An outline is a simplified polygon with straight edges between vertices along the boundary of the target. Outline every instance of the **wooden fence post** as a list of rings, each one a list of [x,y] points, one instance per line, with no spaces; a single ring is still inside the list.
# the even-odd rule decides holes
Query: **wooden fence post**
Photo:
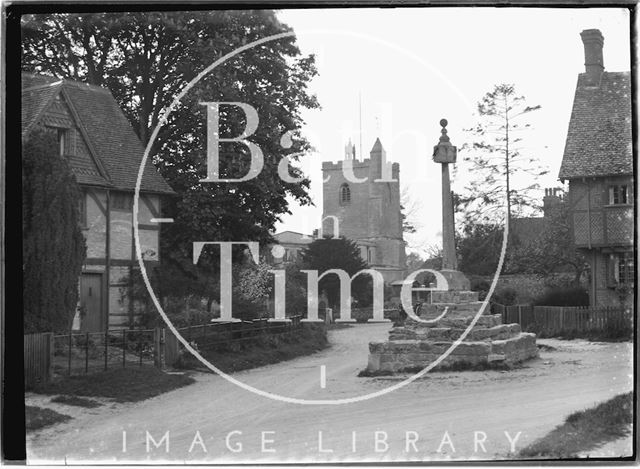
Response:
[[[48,364],[47,377],[47,381],[50,381],[53,377],[53,368],[54,354],[55,344],[54,337],[53,333],[48,333]]]
[[[172,332],[167,334],[165,330],[164,350],[165,366],[174,366],[178,358],[179,354],[179,350],[178,341]]]
[[[161,344],[162,342],[161,337],[163,329],[156,327],[154,330],[154,365],[158,368],[162,368],[161,349]]]
[[[88,372],[89,354],[89,332],[87,332],[85,338],[85,374],[89,373]]]
[[[69,333],[68,348],[68,374],[70,377],[71,373],[71,359],[72,339],[72,332],[70,329]]]
[[[108,367],[108,330],[105,331],[104,344],[104,370],[107,371]]]

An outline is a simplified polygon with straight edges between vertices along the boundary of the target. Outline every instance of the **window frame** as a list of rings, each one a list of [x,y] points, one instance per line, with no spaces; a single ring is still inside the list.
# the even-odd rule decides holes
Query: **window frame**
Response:
[[[615,266],[616,282],[619,284],[634,284],[635,277],[633,253],[625,252],[623,253],[617,253],[615,261]]]
[[[339,192],[339,202],[341,206],[343,206],[351,204],[351,191],[349,186],[347,183],[343,183],[340,187]]]
[[[608,188],[608,205],[630,205],[629,190],[629,184],[610,184]]]
[[[80,190],[81,195],[78,202],[79,218],[79,223],[81,228],[85,230],[88,226],[87,215],[87,194],[84,190]]]
[[[68,136],[68,129],[63,128],[59,127],[57,130],[58,149],[59,155],[63,157],[67,154]]]

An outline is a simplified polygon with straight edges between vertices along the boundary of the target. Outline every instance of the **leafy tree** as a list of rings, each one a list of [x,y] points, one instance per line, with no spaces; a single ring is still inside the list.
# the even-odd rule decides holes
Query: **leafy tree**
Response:
[[[421,255],[415,252],[411,252],[407,255],[406,260],[407,272],[410,273],[422,268],[425,262]]]
[[[476,224],[470,223],[465,226],[462,235],[458,241],[457,247],[459,258],[459,267],[462,272],[469,275],[493,275],[497,268],[501,251],[503,230],[499,225],[491,224]]]
[[[51,133],[43,130],[35,129],[24,139],[22,152],[23,222],[22,226],[23,252],[23,300],[24,328],[26,333],[45,332],[63,332],[69,330],[78,302],[78,281],[86,255],[85,241],[81,231],[78,204],[81,194],[74,176],[67,161],[58,154],[57,138]]]
[[[442,247],[439,245],[433,244],[428,246],[425,252],[426,256],[426,259],[421,267],[436,270],[442,270],[443,252]]]
[[[544,277],[548,277],[564,269],[568,269],[574,273],[573,286],[579,286],[582,274],[587,270],[587,265],[583,255],[576,249],[573,239],[570,211],[567,202],[562,202],[546,212],[543,222],[544,226],[539,236],[529,242],[524,243],[516,241],[509,253],[507,261],[509,270],[540,275]]]
[[[235,265],[233,269],[233,315],[241,319],[254,319],[268,312],[266,303],[272,291],[273,281],[273,275],[268,272],[271,267],[263,263],[257,264],[250,260]]]
[[[294,164],[310,146],[298,130],[302,126],[301,110],[318,108],[318,101],[306,88],[316,73],[314,56],[302,57],[293,37],[286,37],[247,50],[229,60],[201,80],[183,99],[160,130],[151,152],[154,163],[178,195],[165,204],[163,215],[176,220],[162,230],[161,253],[163,260],[173,264],[173,271],[186,278],[216,276],[218,271],[217,256],[207,249],[197,266],[191,265],[192,241],[197,240],[252,240],[266,244],[271,241],[270,232],[283,214],[289,213],[287,197],[302,205],[311,203],[308,193],[309,181]],[[224,55],[251,41],[291,30],[277,19],[273,10],[216,11],[26,15],[23,19],[23,69],[108,87],[145,144],[177,92],[206,67]],[[200,181],[206,176],[206,108],[199,103],[214,101],[250,103],[257,111],[260,119],[258,130],[249,137],[264,153],[264,167],[258,178],[236,183],[204,183]],[[249,155],[244,144],[221,143],[220,176],[229,178],[240,177],[248,172]],[[220,106],[220,137],[240,136],[246,125],[245,113],[232,106]],[[302,178],[298,183],[283,181],[278,174],[278,166],[285,156],[289,156],[288,170],[292,177]]]
[[[304,269],[318,271],[319,276],[330,269],[342,269],[350,276],[367,267],[360,255],[360,250],[356,243],[342,237],[337,239],[329,238],[317,239],[308,245],[302,252],[302,264]],[[367,306],[372,297],[371,291],[372,282],[370,276],[363,274],[356,277],[352,284],[352,296],[363,306]],[[333,309],[339,306],[340,282],[336,274],[330,274],[321,279],[319,283],[319,292],[325,291],[329,304]]]
[[[506,212],[509,219],[535,205],[536,198],[533,192],[540,188],[534,180],[549,172],[537,165],[535,159],[527,155],[521,143],[523,132],[531,128],[523,117],[536,110],[541,109],[539,105],[531,106],[527,105],[524,97],[517,94],[514,85],[501,84],[496,86],[479,101],[478,108],[479,121],[475,127],[466,130],[472,142],[463,144],[464,161],[471,164],[470,174],[475,177],[465,188],[465,193],[460,195],[460,202],[467,218],[475,223],[492,223],[501,222],[506,200]],[[526,178],[527,182],[523,185],[518,182]]]

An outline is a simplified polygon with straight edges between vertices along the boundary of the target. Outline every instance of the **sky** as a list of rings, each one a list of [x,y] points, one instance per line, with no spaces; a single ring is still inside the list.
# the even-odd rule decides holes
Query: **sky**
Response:
[[[631,50],[628,10],[615,8],[460,8],[392,8],[280,10],[277,17],[294,29],[302,54],[316,54],[319,75],[310,83],[310,92],[317,94],[321,110],[305,110],[303,131],[316,150],[302,157],[300,166],[311,179],[311,195],[315,207],[301,207],[291,200],[291,215],[284,216],[275,231],[290,230],[310,234],[319,224],[322,214],[322,161],[338,161],[344,159],[344,147],[349,138],[355,143],[357,157],[367,157],[376,138],[380,138],[389,161],[400,163],[400,184],[414,208],[412,216],[418,229],[415,234],[405,235],[409,250],[423,254],[432,246],[441,244],[441,195],[440,168],[430,158],[440,135],[439,119],[447,118],[451,143],[459,147],[471,138],[462,130],[477,122],[476,102],[498,83],[513,83],[518,93],[525,96],[529,105],[540,105],[541,109],[527,116],[532,126],[523,143],[527,151],[551,172],[538,181],[542,187],[561,187],[558,176],[578,73],[584,72],[584,49],[579,33],[585,29],[599,28],[604,37],[604,63],[606,71],[630,71]],[[472,175],[460,150],[452,189],[459,192]]]

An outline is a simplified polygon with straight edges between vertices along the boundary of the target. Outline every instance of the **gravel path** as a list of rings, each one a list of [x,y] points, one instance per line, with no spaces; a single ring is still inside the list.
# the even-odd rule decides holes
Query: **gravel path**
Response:
[[[591,343],[584,341],[561,341],[548,339],[538,341],[554,349],[542,349],[540,358],[512,371],[431,373],[401,389],[378,398],[346,405],[297,405],[275,401],[245,391],[214,374],[196,373],[197,383],[139,403],[111,404],[95,409],[73,410],[73,420],[30,435],[27,446],[30,463],[70,463],[195,462],[228,463],[289,462],[410,461],[454,459],[491,459],[508,457],[511,450],[517,451],[560,424],[569,413],[589,407],[632,389],[632,347],[630,343]],[[390,324],[366,324],[330,331],[331,348],[310,356],[234,374],[237,379],[260,389],[292,397],[310,399],[331,399],[352,397],[382,389],[399,381],[402,377],[358,378],[356,374],[366,366],[369,340],[385,340]],[[68,406],[47,404],[42,397],[27,396],[28,403],[34,400],[64,413]],[[326,367],[326,388],[321,388],[321,366]],[[168,437],[156,449],[152,441],[159,442],[168,431]],[[123,447],[123,430],[126,434],[126,452]]]

